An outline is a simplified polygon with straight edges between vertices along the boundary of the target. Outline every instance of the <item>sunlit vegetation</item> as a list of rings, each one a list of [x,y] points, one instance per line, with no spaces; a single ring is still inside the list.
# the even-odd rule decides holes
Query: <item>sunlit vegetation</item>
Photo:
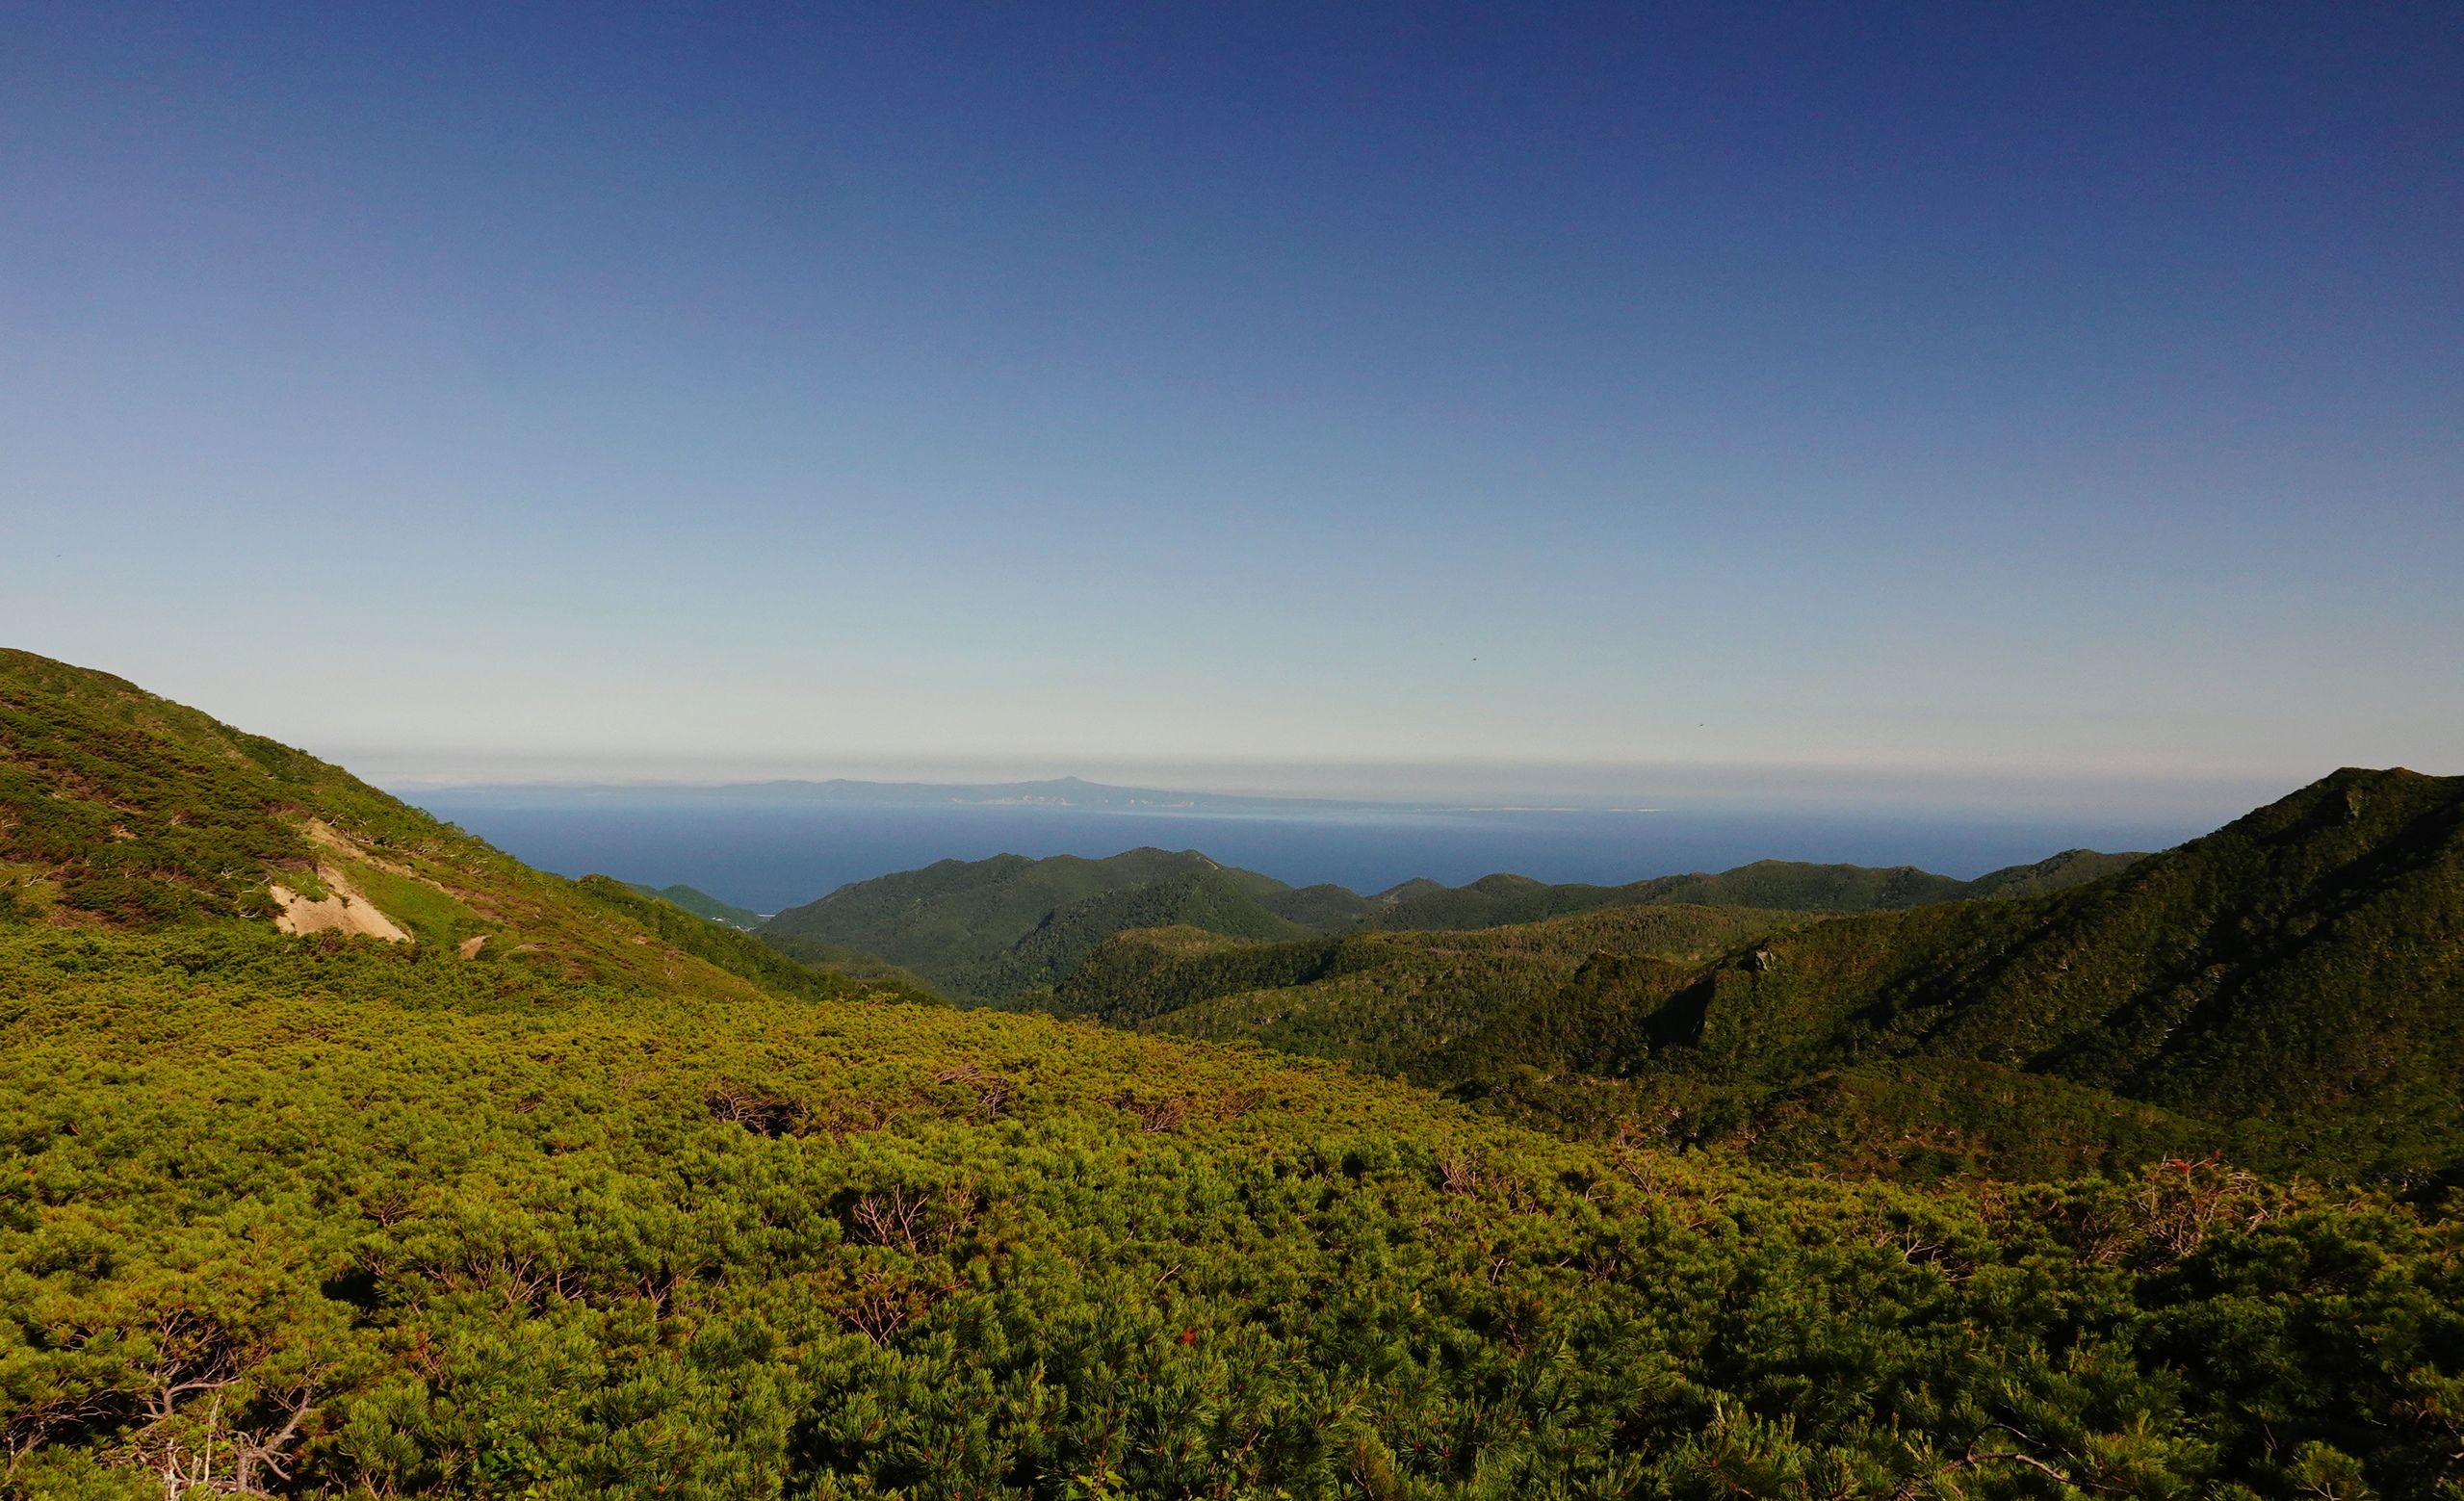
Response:
[[[412,943],[275,933],[232,867],[169,864],[140,876],[195,896],[186,911],[68,904],[78,853],[13,841],[8,857],[47,893],[0,924],[0,1490],[27,1501],[223,1494],[504,1497],[1938,1497],[2457,1495],[2464,1481],[2464,1231],[2435,1202],[2263,1179],[2203,1157],[2082,1182],[1939,1187],[1787,1174],[1638,1132],[1593,1142],[1542,1133],[1331,1061],[911,999],[799,967],[743,936],[617,884],[542,876],[301,759],[223,784],[214,825],[265,838],[254,877],[344,857],[452,902],[403,914]],[[17,718],[1,740],[13,828],[49,826],[55,801],[145,787],[141,762],[186,767],[226,732],[183,721],[101,742],[71,779],[26,766]],[[1633,917],[1625,963],[1685,968],[1730,947],[1732,918],[1673,910]],[[0,700],[117,694],[121,686],[11,660]],[[305,832],[310,817],[352,841],[348,857]]]
[[[2109,1186],[1940,1197],[1788,1178],[1662,1151],[1550,1141],[1323,1068],[946,1007],[714,998],[249,929],[132,938],[23,929],[0,945],[11,1046],[0,1073],[0,1133],[13,1166],[0,1200],[0,1382],[18,1495],[158,1495],[165,1471],[290,1489],[466,1494],[1622,1494],[1825,1491],[2034,1495],[2055,1484],[2183,1495],[2233,1479],[2279,1495],[2338,1475],[2424,1495],[2451,1470],[2464,1289],[2453,1225],[2187,1166]]]

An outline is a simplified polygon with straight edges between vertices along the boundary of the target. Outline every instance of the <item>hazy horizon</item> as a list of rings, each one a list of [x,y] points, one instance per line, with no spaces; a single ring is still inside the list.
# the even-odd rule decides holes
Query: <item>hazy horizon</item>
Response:
[[[1935,772],[1843,774],[1839,768],[1774,766],[1621,766],[1118,763],[1089,770],[1076,763],[956,762],[820,765],[794,761],[750,763],[705,759],[673,762],[394,758],[379,754],[342,761],[364,778],[403,795],[480,790],[600,790],[652,794],[830,782],[971,787],[1076,778],[1107,787],[1231,797],[1284,798],[1456,807],[1613,808],[1621,811],[1796,809],[1862,813],[2113,815],[2220,822],[2302,786],[2246,776],[2100,778],[2049,774],[1981,775]]]

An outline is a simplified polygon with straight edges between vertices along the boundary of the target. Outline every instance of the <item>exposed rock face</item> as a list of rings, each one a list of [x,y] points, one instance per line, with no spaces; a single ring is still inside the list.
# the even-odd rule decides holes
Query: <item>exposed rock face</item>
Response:
[[[1752,951],[1745,962],[1744,967],[1748,971],[1758,973],[1765,972],[1776,968],[1777,962],[1775,954],[1767,948],[1759,948]]]
[[[270,893],[283,909],[273,919],[279,931],[298,934],[336,930],[351,936],[367,936],[397,943],[410,943],[410,935],[359,893],[338,870],[321,866],[317,873],[331,894],[316,900],[278,883],[268,886]]]

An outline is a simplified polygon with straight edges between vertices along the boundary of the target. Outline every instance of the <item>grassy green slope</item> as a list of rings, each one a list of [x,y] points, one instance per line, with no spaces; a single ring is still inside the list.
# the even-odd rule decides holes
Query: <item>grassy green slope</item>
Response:
[[[746,981],[815,996],[864,993],[866,987],[792,965],[747,935],[709,922],[600,877],[577,883],[533,870],[312,756],[229,727],[112,677],[18,652],[0,652],[0,923],[134,931],[204,923],[254,926],[271,921],[270,882],[313,889],[321,868],[341,872],[428,949],[452,950],[460,963],[529,970],[581,981],[625,973],[738,989]]]
[[[456,944],[285,936],[244,907],[245,879],[204,863],[147,876],[199,893],[190,909],[68,896],[89,869],[55,841],[0,949],[0,1496],[59,1501],[208,1493],[491,1497],[1138,1497],[1843,1494],[2015,1497],[2064,1493],[2427,1495],[2455,1480],[2452,1389],[2464,1377],[2464,1244],[2453,1223],[2194,1168],[2132,1182],[1971,1197],[1786,1178],[1713,1159],[1548,1139],[1316,1061],[836,991],[726,930],[605,881],[559,883],[379,800],[350,825],[367,852],[450,889],[491,939],[467,960]],[[187,727],[94,753],[68,796],[151,784],[162,803],[189,802]],[[213,827],[353,817],[352,791],[282,803],[244,772]],[[14,828],[54,826],[53,791],[16,780],[0,805]],[[65,680],[43,714],[118,687]],[[253,859],[314,858],[272,842]]]
[[[349,828],[415,842],[437,831],[355,778],[275,742],[243,733],[105,674],[89,673],[23,652],[0,650],[0,918],[136,927],[217,917],[271,918],[275,908],[265,892],[269,872],[306,877],[317,859],[302,826],[310,808]]]

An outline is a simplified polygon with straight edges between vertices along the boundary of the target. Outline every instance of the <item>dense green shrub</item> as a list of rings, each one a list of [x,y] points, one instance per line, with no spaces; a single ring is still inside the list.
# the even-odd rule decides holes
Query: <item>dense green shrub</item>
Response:
[[[2230,1482],[2282,1496],[2342,1464],[2387,1495],[2451,1486],[2464,1300],[2456,1229],[2380,1203],[2340,1204],[2194,1165],[2126,1182],[1978,1198],[1777,1177],[1708,1157],[1549,1140],[1323,1066],[1023,1018],[877,1001],[815,1002],[461,962],[449,953],[223,927],[142,937],[19,930],[0,943],[0,1392],[15,1495],[158,1494],[163,1472],[254,1455],[270,1489],[475,1495],[1718,1494],[1804,1483],[1825,1493],[2057,1495],[2046,1470],[2131,1494],[2203,1494]]]

